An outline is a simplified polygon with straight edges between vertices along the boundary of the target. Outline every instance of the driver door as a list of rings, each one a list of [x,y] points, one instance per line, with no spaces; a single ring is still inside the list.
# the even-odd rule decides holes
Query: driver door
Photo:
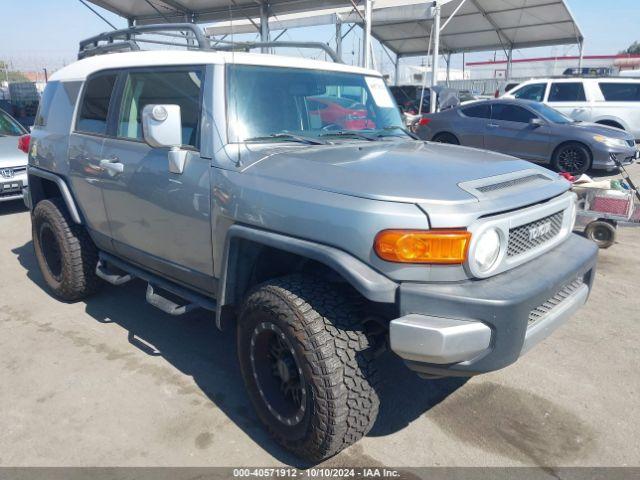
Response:
[[[550,132],[548,125],[534,126],[529,123],[532,118],[540,118],[533,112],[521,106],[505,103],[492,103],[492,109],[491,119],[487,124],[485,139],[485,148],[502,153],[533,161],[541,162],[549,160]]]
[[[114,173],[104,188],[104,199],[116,252],[128,260],[179,282],[210,292],[214,287],[213,276],[212,239],[210,201],[210,161],[200,156],[200,129],[202,113],[202,92],[206,83],[204,67],[187,67],[133,69],[121,73],[119,80],[119,109],[116,120],[115,136],[105,139],[101,158],[105,161],[121,164],[122,173]],[[168,167],[168,148],[152,148],[143,139],[141,116],[143,108],[149,104],[172,104],[181,106],[182,148],[189,151],[184,172],[180,174],[170,173]]]

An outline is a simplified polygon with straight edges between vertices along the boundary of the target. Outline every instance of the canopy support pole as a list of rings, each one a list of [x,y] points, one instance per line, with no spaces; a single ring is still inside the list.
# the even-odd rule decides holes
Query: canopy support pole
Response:
[[[269,42],[270,33],[269,30],[269,7],[268,2],[262,2],[260,10],[260,32],[261,42]],[[269,47],[261,47],[261,53],[269,53]]]
[[[584,40],[581,40],[579,44],[579,60],[578,67],[581,71],[583,65],[584,51]]]
[[[372,63],[371,52],[371,38],[372,8],[373,0],[365,0],[364,5],[364,24],[363,47],[363,67],[368,69],[371,68]]]
[[[336,29],[336,53],[338,57],[341,62],[343,61],[343,43],[342,26],[342,22],[338,20],[337,20],[335,25]]]
[[[394,84],[397,86],[401,85],[400,84],[400,65],[401,57],[398,53],[398,55],[396,55],[396,60],[394,66],[395,66],[394,79]]]
[[[435,113],[437,109],[437,96],[432,88],[438,85],[438,70],[440,40],[441,7],[438,0],[434,1],[433,27],[432,31],[433,39],[432,76],[430,102],[430,112]]]
[[[449,87],[450,83],[451,60],[451,52],[447,53],[446,60],[447,67],[446,72],[446,79],[447,87]]]
[[[506,79],[508,82],[511,78],[512,74],[513,52],[513,49],[511,45],[507,53],[507,62]]]

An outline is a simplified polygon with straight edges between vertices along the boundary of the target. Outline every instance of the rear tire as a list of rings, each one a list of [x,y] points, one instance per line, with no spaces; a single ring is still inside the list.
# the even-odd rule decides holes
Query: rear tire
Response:
[[[377,377],[374,362],[374,349],[358,317],[358,303],[325,282],[301,275],[293,275],[270,281],[259,286],[247,297],[240,312],[237,330],[238,356],[243,377],[250,397],[259,417],[279,443],[295,454],[310,461],[318,462],[330,457],[359,440],[372,428],[378,413],[379,401],[375,388]]]
[[[569,142],[558,147],[553,155],[552,164],[555,169],[560,172],[565,172],[574,175],[581,175],[588,171],[591,167],[592,161],[591,153],[585,145],[577,142]]]
[[[616,228],[609,222],[600,220],[590,223],[585,229],[585,236],[592,241],[601,249],[607,249],[615,244],[617,233]]]
[[[439,133],[435,135],[432,139],[432,142],[438,143],[442,143],[456,145],[460,145],[459,141],[454,135],[450,133],[445,132],[443,133]]]
[[[102,286],[102,281],[96,276],[95,271],[98,260],[98,251],[84,228],[71,220],[64,203],[61,199],[55,198],[41,201],[37,204],[32,215],[32,234],[36,258],[41,272],[48,287],[57,298],[66,301],[77,301],[94,293]]]

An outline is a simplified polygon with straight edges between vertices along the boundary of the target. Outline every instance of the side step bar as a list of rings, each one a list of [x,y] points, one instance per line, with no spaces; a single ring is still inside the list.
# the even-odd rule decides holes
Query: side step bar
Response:
[[[111,284],[117,286],[125,284],[134,278],[138,278],[147,282],[146,301],[151,305],[170,315],[179,316],[198,308],[201,308],[215,312],[217,311],[217,304],[214,300],[143,270],[104,252],[100,252],[98,264],[96,268],[96,275]],[[168,292],[174,296],[184,300],[184,304],[179,304],[157,293],[158,289]],[[109,265],[126,273],[122,274],[112,273],[108,270]]]

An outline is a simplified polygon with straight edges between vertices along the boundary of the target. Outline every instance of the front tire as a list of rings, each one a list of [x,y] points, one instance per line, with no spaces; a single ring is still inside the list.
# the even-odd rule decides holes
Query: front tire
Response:
[[[237,332],[238,353],[241,370],[250,397],[259,417],[279,443],[295,454],[310,461],[319,462],[336,454],[368,433],[377,418],[379,402],[375,389],[376,377],[373,348],[362,324],[358,320],[358,302],[350,299],[327,283],[300,275],[294,275],[267,282],[256,288],[246,299],[240,313]]]
[[[98,252],[83,226],[74,223],[71,219],[62,200],[54,198],[37,203],[32,216],[32,235],[35,253],[38,264],[47,286],[57,298],[66,301],[77,301],[94,293],[102,286],[102,281],[96,276],[95,271],[98,260]]]
[[[552,160],[552,164],[555,169],[560,172],[564,172],[577,176],[586,173],[591,167],[592,162],[591,153],[585,145],[577,142],[571,142],[560,146],[554,153]]]

